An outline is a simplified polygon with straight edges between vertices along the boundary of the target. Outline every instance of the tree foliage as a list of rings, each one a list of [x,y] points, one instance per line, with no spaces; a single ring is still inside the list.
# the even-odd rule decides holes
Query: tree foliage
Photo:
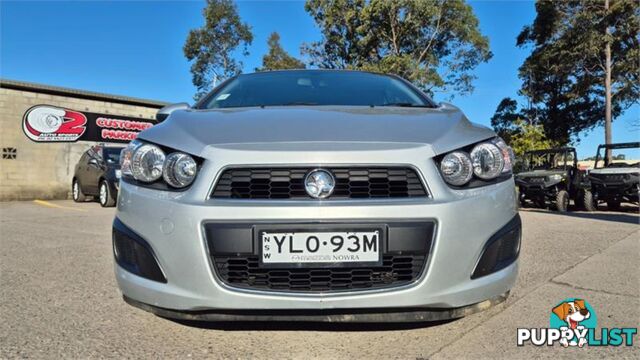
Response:
[[[504,98],[499,104],[494,114],[491,119],[491,124],[495,132],[508,143],[511,141],[511,135],[517,131],[517,121],[525,118],[524,114],[518,108],[517,101],[511,98]]]
[[[515,121],[514,127],[517,129],[511,135],[509,143],[517,157],[524,155],[523,154],[527,151],[557,147],[558,145],[546,137],[544,130],[542,126],[528,123],[521,119]]]
[[[261,68],[257,68],[256,71],[278,70],[285,69],[304,69],[305,65],[303,62],[290,55],[284,50],[280,44],[280,37],[277,32],[273,32],[268,39],[268,45],[269,49],[267,54],[263,56],[263,64]]]
[[[207,0],[206,6],[203,10],[205,24],[200,28],[192,29],[189,33],[183,49],[185,57],[192,62],[191,69],[193,83],[197,88],[196,99],[209,91],[213,81],[224,79],[242,72],[242,62],[234,58],[234,52],[239,48],[244,56],[248,55],[248,47],[254,39],[249,25],[241,21],[234,3],[230,0]]]
[[[532,48],[532,52],[519,69],[519,75],[523,82],[520,94],[529,98],[532,104],[530,115],[534,123],[543,125],[547,137],[567,144],[572,137],[577,137],[581,132],[603,124],[605,112],[605,43],[610,42],[612,58],[612,116],[616,117],[633,104],[638,102],[640,95],[640,82],[637,62],[640,57],[640,6],[638,0],[612,0],[609,10],[605,12],[604,1],[562,1],[540,0],[536,2],[537,15],[533,23],[523,29],[517,39],[518,46]]]
[[[320,28],[322,36],[320,41],[303,45],[303,51],[310,59],[311,64],[323,68],[348,68],[398,74],[430,93],[442,91],[461,94],[472,93],[474,76],[471,71],[481,63],[488,61],[491,57],[488,38],[480,33],[478,21],[469,5],[462,0],[399,0],[395,1],[379,0],[308,0],[304,7]]]
[[[496,133],[508,143],[513,148],[514,152],[517,156],[521,156],[527,151],[562,146],[567,144],[560,142],[551,140],[547,136],[542,125],[528,120],[529,116],[526,110],[519,109],[517,101],[510,98],[505,98],[499,104],[494,115],[491,119],[491,123]]]

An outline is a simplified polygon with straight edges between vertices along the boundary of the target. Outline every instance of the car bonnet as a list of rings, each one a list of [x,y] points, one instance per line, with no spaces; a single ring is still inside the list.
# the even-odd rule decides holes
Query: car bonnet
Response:
[[[303,106],[176,111],[164,122],[140,133],[138,138],[197,155],[201,154],[206,147],[233,144],[323,142],[368,143],[391,143],[418,144],[431,146],[434,154],[444,153],[495,136],[494,132],[488,128],[471,123],[456,107],[446,104],[435,108]]]

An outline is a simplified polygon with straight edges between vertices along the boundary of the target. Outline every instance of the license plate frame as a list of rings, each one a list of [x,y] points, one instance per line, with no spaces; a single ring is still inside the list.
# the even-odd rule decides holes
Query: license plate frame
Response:
[[[280,268],[284,269],[299,268],[351,268],[381,266],[384,254],[387,248],[387,229],[386,225],[377,223],[365,224],[346,224],[333,224],[329,225],[317,224],[289,224],[267,225],[256,225],[253,230],[254,240],[254,244],[258,251],[259,267],[264,268]],[[287,262],[263,262],[262,234],[265,232],[270,233],[293,233],[297,232],[304,233],[321,233],[344,232],[373,232],[378,230],[378,257],[377,261],[373,261],[347,262],[343,261],[331,262],[305,262],[301,263]]]

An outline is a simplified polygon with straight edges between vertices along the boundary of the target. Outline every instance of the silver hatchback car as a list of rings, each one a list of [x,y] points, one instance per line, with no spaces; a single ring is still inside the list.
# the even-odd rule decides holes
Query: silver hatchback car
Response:
[[[391,321],[425,321],[461,317],[504,300],[516,279],[521,232],[512,173],[513,152],[492,130],[469,122],[459,109],[447,104],[437,104],[404,79],[394,76],[355,71],[293,70],[239,75],[224,82],[194,106],[176,105],[159,111],[159,119],[165,121],[145,131],[121,153],[122,177],[113,232],[116,278],[126,302],[162,316],[181,319],[219,321],[250,320],[347,321],[366,322]]]

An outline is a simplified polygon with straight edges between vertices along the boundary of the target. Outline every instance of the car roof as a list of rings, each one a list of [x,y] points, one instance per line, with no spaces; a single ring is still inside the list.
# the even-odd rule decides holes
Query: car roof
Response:
[[[625,143],[621,143],[605,144],[601,144],[597,147],[601,148],[614,149],[633,148],[640,147],[640,142],[629,142]]]

